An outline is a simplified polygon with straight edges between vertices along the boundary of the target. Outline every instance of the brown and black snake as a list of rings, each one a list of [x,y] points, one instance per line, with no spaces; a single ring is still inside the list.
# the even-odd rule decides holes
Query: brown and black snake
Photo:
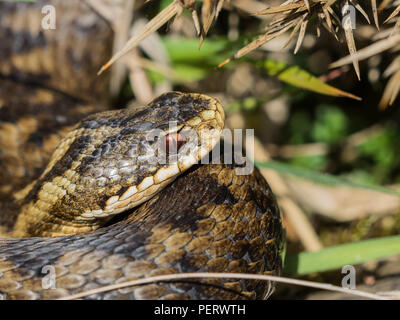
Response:
[[[84,1],[40,1],[33,3],[0,3],[0,226],[0,297],[4,299],[55,299],[107,285],[157,275],[187,272],[235,272],[277,275],[281,273],[281,253],[284,241],[280,215],[275,198],[266,181],[256,168],[248,175],[237,175],[238,164],[224,164],[224,159],[214,164],[196,164],[217,145],[224,122],[224,111],[218,101],[203,94],[167,92],[141,108],[114,110],[106,109],[108,81],[107,76],[96,77],[96,72],[111,53],[112,31],[110,25]],[[270,293],[271,283],[252,280],[218,279],[194,279],[190,281],[164,282],[115,290],[86,297],[90,299],[259,299]],[[41,8],[46,4],[54,5],[57,13],[57,29],[44,31],[40,26]],[[55,270],[56,282],[51,288],[43,287],[43,279],[49,266]],[[164,162],[154,161],[154,157],[160,157],[163,149]],[[158,132],[149,140],[148,132]],[[199,139],[191,140],[193,132]]]

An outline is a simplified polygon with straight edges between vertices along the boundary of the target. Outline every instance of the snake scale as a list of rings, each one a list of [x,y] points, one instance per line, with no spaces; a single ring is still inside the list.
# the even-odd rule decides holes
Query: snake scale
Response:
[[[0,297],[4,299],[55,299],[106,285],[157,275],[185,272],[240,272],[276,275],[280,273],[283,236],[280,214],[273,193],[256,167],[250,175],[236,175],[239,164],[197,164],[218,142],[224,121],[224,112],[217,100],[201,94],[166,92],[143,108],[108,110],[102,101],[107,101],[108,76],[97,77],[95,73],[111,53],[113,29],[86,1],[39,0],[34,3],[0,3],[0,127],[0,223],[3,236],[0,240]],[[252,280],[218,279],[194,279],[190,281],[162,282],[104,292],[85,297],[91,299],[256,299],[267,297],[274,284]],[[43,15],[40,8],[48,4],[54,5],[57,13],[57,30],[44,30],[39,26]],[[155,143],[167,145],[166,162],[155,166],[148,152]],[[55,270],[56,284],[49,288],[43,286],[44,271],[49,265]],[[205,145],[183,139],[183,146],[177,139],[193,131],[200,135]],[[155,128],[161,134],[150,142],[144,135]],[[181,158],[172,157],[173,146],[180,155],[188,145],[195,153],[183,153]],[[166,125],[175,120],[175,127]]]

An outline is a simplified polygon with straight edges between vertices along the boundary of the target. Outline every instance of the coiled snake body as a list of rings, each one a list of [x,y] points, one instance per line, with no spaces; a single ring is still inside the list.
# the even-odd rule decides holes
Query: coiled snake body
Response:
[[[30,17],[30,27],[46,1],[39,1],[34,4],[0,4],[0,35],[8,40],[1,44],[4,64],[0,69],[0,168],[1,172],[0,195],[2,201],[0,220],[5,237],[0,239],[0,295],[6,299],[52,299],[110,284],[156,275],[184,272],[237,272],[279,274],[281,268],[282,230],[279,212],[272,192],[256,168],[250,175],[237,175],[237,164],[195,164],[217,144],[224,119],[222,107],[216,100],[205,95],[174,92],[164,94],[143,108],[97,112],[105,109],[92,101],[106,91],[106,80],[94,77],[101,58],[108,54],[110,31],[106,23],[82,1],[50,1],[58,10],[59,25],[63,23],[64,29],[49,31],[26,29],[23,17]],[[197,280],[162,283],[121,289],[89,296],[88,299],[219,299],[262,298],[271,290],[271,283],[226,279]],[[50,287],[43,286],[43,278],[50,265],[56,274],[56,283]],[[67,39],[84,37],[100,48],[95,53],[86,43],[66,44]],[[165,162],[154,162],[154,156],[160,156],[159,149],[153,147],[164,143],[166,147]],[[189,133],[195,133],[199,139],[191,141]],[[158,132],[152,139],[148,139],[148,132]],[[69,70],[60,72],[60,63]],[[176,157],[171,151],[175,145]]]

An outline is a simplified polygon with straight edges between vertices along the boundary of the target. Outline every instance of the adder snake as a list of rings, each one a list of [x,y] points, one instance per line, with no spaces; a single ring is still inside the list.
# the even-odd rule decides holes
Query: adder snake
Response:
[[[50,299],[62,297],[105,285],[155,275],[183,272],[241,272],[265,274],[279,274],[281,269],[282,229],[280,216],[274,196],[265,180],[255,167],[251,175],[237,175],[238,164],[197,164],[217,144],[224,121],[224,112],[217,100],[201,94],[167,92],[143,108],[106,111],[100,101],[106,101],[107,77],[96,77],[96,71],[110,54],[112,34],[110,26],[83,1],[43,1],[32,4],[0,3],[0,10],[0,132],[0,197],[1,201],[0,222],[4,237],[0,239],[0,295],[6,299]],[[86,297],[90,299],[232,299],[265,297],[273,284],[251,280],[217,279],[198,280],[161,283],[115,290]],[[57,29],[43,31],[40,26],[41,7],[49,3],[55,6],[57,13]],[[157,142],[167,146],[166,162],[154,164],[153,154],[148,153]],[[54,267],[56,278],[55,287],[43,288],[43,271],[46,266]],[[177,142],[189,132],[195,132],[200,138],[195,144]],[[147,133],[157,129],[158,135],[154,140],[148,140]],[[174,158],[170,149],[174,146],[182,157]]]

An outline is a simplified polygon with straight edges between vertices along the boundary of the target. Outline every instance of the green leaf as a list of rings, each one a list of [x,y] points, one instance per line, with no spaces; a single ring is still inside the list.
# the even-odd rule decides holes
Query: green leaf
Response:
[[[346,186],[356,188],[361,188],[394,195],[400,196],[400,192],[382,186],[366,184],[347,180],[348,179],[340,178],[335,176],[306,169],[275,161],[261,162],[256,161],[255,164],[260,167],[265,168],[272,169],[283,173],[290,174],[306,179],[310,180],[317,183],[324,184],[332,186]]]
[[[284,275],[289,276],[304,275],[316,272],[321,272],[331,270],[338,269],[346,265],[353,265],[365,262],[388,257],[400,254],[400,236],[390,236],[381,238],[366,240],[358,242],[343,244],[326,248],[316,252],[302,252],[296,255],[287,256],[285,262]]]
[[[205,78],[207,74],[215,70],[215,64],[219,61],[221,54],[227,51],[226,47],[231,44],[225,39],[208,39],[203,44],[200,51],[198,47],[200,41],[196,38],[168,37],[163,37],[162,41],[171,61],[171,73],[166,74],[147,67],[149,73],[152,81],[157,82],[163,80],[166,76],[172,79],[175,83],[194,82]]]
[[[321,81],[316,77],[304,70],[296,66],[290,66],[282,62],[267,59],[263,62],[258,65],[271,76],[276,76],[280,80],[293,86],[326,95],[340,97],[346,97],[358,100],[362,99],[354,95],[338,89],[327,84]]]
[[[172,62],[177,63],[195,64],[201,62],[208,61],[210,67],[212,63],[213,69],[219,59],[220,59],[218,55],[224,53],[225,49],[229,43],[229,41],[225,39],[207,39],[199,50],[199,42],[198,38],[165,37],[164,36],[162,40],[167,50],[169,55]]]

